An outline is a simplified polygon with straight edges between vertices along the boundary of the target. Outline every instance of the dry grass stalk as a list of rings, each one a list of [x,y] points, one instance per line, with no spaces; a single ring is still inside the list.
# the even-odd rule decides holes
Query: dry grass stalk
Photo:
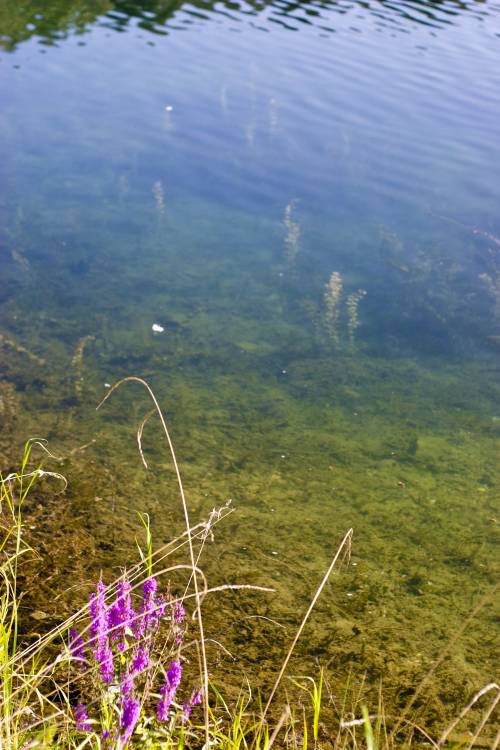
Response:
[[[438,658],[417,687],[412,696],[404,708],[393,729],[390,735],[391,742],[393,741],[402,723],[404,723],[407,715],[409,711],[422,692],[424,687],[435,672],[446,656],[479,612],[494,595],[499,588],[500,584],[496,584],[480,601],[465,620],[460,628],[450,640]]]
[[[492,683],[488,684],[475,694],[471,700],[458,716],[453,721],[449,726],[442,734],[438,741],[438,745],[441,746],[446,742],[450,734],[471,709],[480,698],[489,692],[494,689],[499,691],[499,695],[497,695],[495,699],[497,702],[500,694],[500,687],[497,683]]]
[[[155,395],[147,382],[141,378],[134,376],[129,376],[118,381],[112,386],[96,408],[100,408],[116,389],[129,382],[137,382],[145,388],[152,400],[160,420],[173,462],[180,494],[185,521],[192,572],[191,576],[195,591],[196,608],[198,620],[203,671],[204,715],[205,733],[207,748],[209,747],[209,719],[208,686],[208,668],[203,623],[201,615],[201,606],[199,589],[198,585],[196,564],[192,539],[190,529],[191,528],[187,503],[181,476],[174,448],[165,419]]]
[[[289,720],[291,716],[290,706],[287,704],[284,709],[271,735],[268,743],[265,750],[270,750],[283,726],[285,722]]]
[[[308,619],[315,606],[317,601],[337,563],[343,553],[349,559],[352,541],[353,529],[349,529],[346,533],[335,554],[332,561],[321,582],[303,618],[292,643],[284,660],[277,678],[275,682],[263,711],[261,718],[261,726],[279,685],[284,674],[292,654]]]

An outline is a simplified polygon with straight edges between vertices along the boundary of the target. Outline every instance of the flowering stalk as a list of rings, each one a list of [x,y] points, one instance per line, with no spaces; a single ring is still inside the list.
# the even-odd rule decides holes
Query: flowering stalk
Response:
[[[165,721],[168,719],[171,705],[181,681],[182,673],[182,664],[178,661],[173,661],[171,664],[166,677],[166,681],[161,690],[161,697],[157,707],[157,716],[160,721]]]
[[[90,598],[90,649],[86,653],[84,641],[74,629],[70,631],[69,645],[71,656],[80,666],[93,662],[100,677],[101,693],[105,709],[100,715],[109,717],[106,723],[90,719],[85,704],[80,702],[74,710],[75,727],[80,732],[96,731],[96,725],[105,730],[101,734],[102,747],[127,747],[141,718],[143,706],[147,704],[148,693],[153,687],[154,676],[149,673],[149,667],[158,663],[158,659],[165,651],[165,641],[156,648],[158,628],[167,611],[167,603],[164,597],[158,594],[158,582],[151,576],[144,582],[140,609],[136,611],[132,605],[130,582],[125,577],[119,582],[115,600],[106,604],[106,586],[100,580]],[[157,720],[163,722],[170,717],[176,695],[181,685],[182,665],[179,659],[174,659],[170,664],[162,687],[156,713]],[[169,636],[171,644],[176,650],[184,635],[185,608],[180,601],[168,608],[170,625]],[[184,702],[179,717],[183,725],[188,720],[194,707],[202,702],[202,691],[194,691],[190,699]],[[95,703],[95,691],[89,698]]]

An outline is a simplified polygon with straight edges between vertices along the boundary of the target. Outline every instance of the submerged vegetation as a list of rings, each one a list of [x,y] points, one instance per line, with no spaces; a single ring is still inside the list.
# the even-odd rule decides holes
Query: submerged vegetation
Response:
[[[494,728],[500,701],[500,686],[493,681],[480,688],[452,721],[441,727],[438,734],[422,725],[414,708],[430,677],[449,653],[457,637],[472,625],[476,614],[495,593],[490,591],[463,622],[461,630],[445,647],[425,678],[413,689],[396,715],[385,707],[382,682],[377,703],[369,706],[362,686],[352,691],[347,686],[340,702],[331,682],[328,666],[336,653],[326,653],[313,669],[313,675],[297,676],[291,669],[291,659],[330,577],[351,559],[352,529],[344,535],[283,657],[282,664],[265,696],[249,680],[232,701],[228,697],[232,686],[213,682],[206,647],[211,638],[205,634],[205,598],[227,591],[247,590],[272,594],[272,588],[242,583],[209,586],[201,567],[202,554],[217,525],[233,514],[230,506],[214,509],[206,520],[192,526],[180,471],[164,416],[149,385],[140,378],[126,378],[110,388],[102,403],[122,384],[136,381],[147,390],[161,423],[175,471],[186,527],[183,534],[155,550],[148,515],[139,513],[145,533],[145,545],[139,545],[140,562],[122,561],[120,576],[108,585],[102,580],[76,613],[35,639],[23,630],[20,573],[24,560],[37,555],[26,539],[25,504],[36,483],[45,478],[67,485],[63,475],[32,464],[35,448],[54,460],[42,440],[29,441],[19,470],[1,477],[1,551],[0,670],[2,698],[0,721],[0,747],[4,750],[20,750],[33,747],[78,748],[204,748],[269,750],[273,746],[296,750],[327,748],[343,750],[413,747],[499,747],[500,737]],[[144,419],[136,432],[140,458],[148,466],[143,445]],[[187,550],[187,561],[177,562],[177,555]]]

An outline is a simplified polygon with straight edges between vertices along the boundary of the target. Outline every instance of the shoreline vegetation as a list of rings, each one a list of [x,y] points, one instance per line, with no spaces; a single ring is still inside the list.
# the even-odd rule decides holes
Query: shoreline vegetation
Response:
[[[38,556],[26,539],[25,501],[41,477],[57,483],[59,492],[66,488],[65,476],[34,463],[34,453],[42,452],[47,460],[53,459],[42,439],[27,442],[20,469],[1,476],[0,598],[0,750],[40,747],[68,748],[220,748],[224,750],[269,750],[274,746],[293,750],[420,747],[449,748],[500,747],[500,732],[497,723],[500,687],[493,681],[479,687],[452,720],[435,732],[422,727],[413,709],[426,689],[426,682],[452,649],[456,639],[472,625],[476,614],[495,593],[490,591],[471,611],[458,632],[447,643],[426,676],[410,693],[403,708],[394,715],[384,706],[384,690],[381,684],[377,705],[369,705],[361,688],[353,700],[347,691],[340,702],[335,698],[327,668],[311,659],[311,674],[298,676],[290,670],[290,659],[327,582],[350,558],[353,530],[347,530],[310,602],[276,672],[275,682],[266,694],[256,691],[249,677],[235,700],[227,698],[228,686],[213,684],[206,646],[210,639],[204,627],[203,602],[224,590],[248,589],[272,595],[274,589],[241,582],[210,587],[201,568],[205,545],[221,522],[234,512],[229,504],[216,509],[203,521],[192,525],[174,448],[160,405],[148,384],[139,377],[127,377],[111,386],[98,408],[121,386],[132,381],[146,389],[155,407],[137,428],[137,445],[144,467],[148,466],[142,440],[145,425],[154,414],[159,418],[175,472],[185,523],[184,533],[155,549],[148,515],[137,509],[145,540],[138,544],[139,563],[124,561],[121,575],[113,581],[97,580],[87,602],[73,615],[47,632],[26,637],[22,629],[23,592],[20,582],[23,563]],[[179,553],[185,554],[185,562],[177,562]]]

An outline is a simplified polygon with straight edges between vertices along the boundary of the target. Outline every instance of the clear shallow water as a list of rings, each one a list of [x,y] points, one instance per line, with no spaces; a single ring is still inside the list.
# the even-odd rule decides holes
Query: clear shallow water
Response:
[[[182,465],[195,519],[231,498],[238,511],[223,524],[205,559],[213,582],[244,580],[277,586],[277,597],[225,598],[211,614],[213,635],[239,656],[234,663],[214,646],[213,661],[238,684],[243,670],[265,684],[284,651],[304,608],[345,529],[355,527],[354,564],[327,591],[303,643],[301,669],[315,658],[333,668],[340,695],[348,672],[384,680],[392,700],[401,703],[495,579],[498,569],[499,338],[500,334],[499,103],[500,6],[494,3],[302,4],[96,4],[94,12],[78,4],[2,5],[1,113],[0,291],[2,463],[7,463],[28,435],[44,434],[65,462],[71,485],[67,503],[48,514],[67,551],[46,560],[58,571],[38,588],[49,595],[71,577],[126,563],[133,553],[137,509],[150,511],[158,542],[182,528],[172,474],[152,424],[144,437],[152,468],[146,475],[136,456],[135,429],[149,407],[134,389],[116,395],[103,413],[93,411],[107,384],[127,374],[146,376],[166,409]],[[430,721],[452,711],[494,675],[495,612],[489,603],[456,644],[427,691],[423,715]],[[342,292],[335,308],[335,291],[324,297],[332,273],[340,274]],[[287,630],[255,617],[255,613],[279,621]]]

